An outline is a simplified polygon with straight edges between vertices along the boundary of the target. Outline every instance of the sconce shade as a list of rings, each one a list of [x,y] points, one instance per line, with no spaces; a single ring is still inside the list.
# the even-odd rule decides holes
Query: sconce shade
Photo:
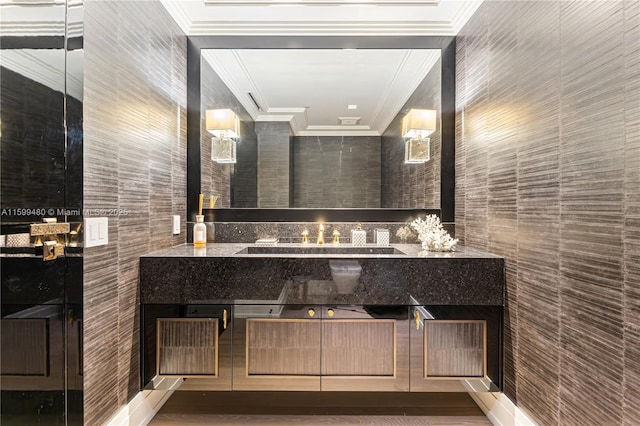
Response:
[[[428,136],[436,130],[436,120],[437,112],[436,110],[422,109],[411,109],[407,115],[403,118],[402,125],[402,135],[406,138],[424,138]]]
[[[230,109],[214,109],[210,110],[206,110],[206,130],[218,137],[223,138],[235,138],[239,137],[239,121],[237,115]]]

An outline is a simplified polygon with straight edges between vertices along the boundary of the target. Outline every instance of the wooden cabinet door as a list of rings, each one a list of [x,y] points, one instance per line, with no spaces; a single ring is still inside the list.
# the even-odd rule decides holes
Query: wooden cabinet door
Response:
[[[234,363],[233,390],[320,390],[320,359],[321,323],[318,316],[310,317],[304,310],[299,313],[302,318],[282,318],[278,317],[268,318],[236,318],[234,333]]]
[[[426,318],[417,308],[414,313],[411,330],[411,391],[424,392],[467,392],[465,385],[485,380],[486,372],[486,322],[482,320],[455,320],[451,319],[441,320]]]
[[[407,391],[409,387],[408,336],[400,330],[408,328],[406,313],[398,317],[397,312],[390,318],[383,313],[376,317],[362,307],[324,307],[322,326],[321,389],[329,391]]]
[[[157,331],[158,335],[157,346],[157,376],[170,377],[218,377],[218,319],[204,318],[163,318],[158,320]]]

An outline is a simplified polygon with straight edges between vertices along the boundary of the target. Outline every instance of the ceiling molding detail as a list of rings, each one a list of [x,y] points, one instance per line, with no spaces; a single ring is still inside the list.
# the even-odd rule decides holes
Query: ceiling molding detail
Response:
[[[237,36],[248,35],[272,35],[285,36],[289,35],[306,36],[343,36],[348,35],[379,36],[383,35],[392,36],[455,36],[452,26],[448,23],[432,21],[380,21],[376,22],[348,21],[333,22],[319,21],[277,21],[263,22],[259,21],[253,22],[246,21],[242,22],[225,22],[193,21],[189,31],[189,35],[233,35]]]
[[[174,0],[160,0],[161,4],[162,4],[169,14],[178,25],[185,34],[190,35],[190,29],[192,22],[192,20],[184,7],[178,2]]]
[[[401,36],[454,36],[484,0],[211,0],[160,0],[164,7],[187,35],[237,36],[248,35],[297,35],[320,36],[324,35]]]
[[[473,15],[479,7],[483,2],[485,0],[467,0],[458,10],[451,20],[451,26],[453,30],[454,34],[458,34],[462,29],[467,22]]]
[[[273,6],[284,5],[307,6],[327,5],[338,6],[354,5],[361,6],[437,6],[440,0],[204,0],[205,6]]]
[[[65,21],[2,21],[0,28],[0,36],[64,36],[65,32]]]
[[[64,55],[61,49],[38,50],[28,49],[12,49],[2,51],[2,66],[24,76],[29,79],[39,83],[61,93],[67,92],[73,97],[82,101],[83,82],[80,75],[76,73],[71,73],[67,74],[65,82],[64,61]]]

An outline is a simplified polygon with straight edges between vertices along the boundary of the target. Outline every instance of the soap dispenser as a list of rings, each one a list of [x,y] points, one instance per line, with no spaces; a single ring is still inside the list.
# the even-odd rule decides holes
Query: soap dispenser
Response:
[[[207,230],[206,226],[204,222],[204,217],[202,214],[203,194],[199,194],[199,204],[198,215],[196,215],[196,223],[193,229],[193,243],[195,248],[201,248],[206,247],[207,239]]]
[[[366,231],[361,229],[361,225],[362,224],[358,223],[355,229],[351,231],[351,235],[352,245],[355,246],[365,246],[366,244]]]

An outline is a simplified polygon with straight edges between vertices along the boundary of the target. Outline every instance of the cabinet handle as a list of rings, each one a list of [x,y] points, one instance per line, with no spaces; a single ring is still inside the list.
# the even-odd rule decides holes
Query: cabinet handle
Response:
[[[223,311],[223,329],[225,329],[227,328],[228,314],[227,310],[225,308]]]
[[[327,312],[327,313],[329,317],[333,317],[335,314],[334,310],[330,308],[329,308]]]
[[[416,330],[419,330],[420,328],[420,313],[417,309],[415,312],[415,320]]]
[[[313,308],[309,308],[308,311],[308,315],[311,317],[315,316],[315,310]]]

